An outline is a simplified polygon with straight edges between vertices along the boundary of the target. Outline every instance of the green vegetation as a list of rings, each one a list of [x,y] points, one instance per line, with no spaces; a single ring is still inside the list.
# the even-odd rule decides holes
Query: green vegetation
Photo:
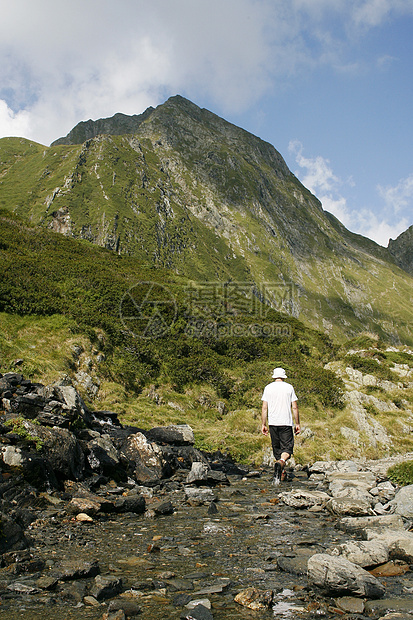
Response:
[[[3,212],[0,231],[2,279],[0,283],[0,373],[12,370],[15,359],[24,359],[18,369],[33,380],[51,383],[64,373],[75,378],[82,361],[88,364],[88,371],[100,381],[98,401],[94,402],[86,391],[82,394],[92,407],[110,408],[120,413],[127,422],[144,427],[160,424],[188,422],[195,428],[198,445],[218,449],[229,449],[236,457],[245,459],[261,452],[267,441],[259,433],[260,399],[264,385],[270,381],[272,368],[280,364],[284,366],[299,395],[301,407],[320,411],[329,410],[331,416],[342,407],[343,384],[334,374],[323,367],[337,349],[326,336],[306,327],[295,319],[265,308],[265,324],[284,328],[286,335],[256,331],[257,313],[225,311],[219,297],[206,316],[202,307],[194,308],[188,301],[188,282],[170,272],[152,269],[129,257],[122,257],[104,249],[29,225]],[[120,304],[131,289],[136,303],[141,303],[148,291],[138,282],[150,282],[163,287],[150,290],[162,301],[166,289],[175,301],[171,317],[171,330],[159,337],[142,339],[127,328],[140,329],[139,321],[127,323],[121,313],[136,314],[136,306]],[[150,392],[159,391],[164,404],[155,404]],[[226,414],[218,414],[217,404],[220,400],[225,403]],[[197,394],[208,393],[206,406]]]
[[[31,434],[27,429],[25,425],[25,420],[20,417],[16,417],[10,419],[5,422],[5,426],[9,428],[11,432],[19,436],[20,440],[29,445],[34,444],[34,446],[37,451],[41,451],[44,443],[40,438]],[[31,423],[36,425],[36,420]]]
[[[390,480],[395,483],[401,486],[413,485],[413,461],[407,461],[394,466],[393,466],[388,470],[387,474]]]

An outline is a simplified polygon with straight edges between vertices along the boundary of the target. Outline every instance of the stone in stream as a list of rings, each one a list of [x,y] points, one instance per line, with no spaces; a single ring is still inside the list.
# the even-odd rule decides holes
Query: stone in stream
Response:
[[[389,551],[389,557],[392,559],[402,560],[409,563],[413,563],[413,533],[403,529],[397,530],[378,531],[373,529],[366,529],[364,532],[367,539],[382,543],[386,545]]]
[[[379,598],[384,595],[385,589],[381,582],[363,569],[344,558],[331,556],[326,554],[315,554],[308,561],[308,570],[307,574],[310,583],[319,587],[331,594],[350,594],[370,598]]]
[[[274,595],[273,590],[260,590],[254,587],[250,587],[240,592],[235,596],[234,600],[239,604],[255,611],[260,610],[269,609],[273,601]]]
[[[389,529],[403,529],[404,525],[403,520],[400,515],[382,515],[378,516],[352,517],[344,517],[336,524],[339,529],[352,534],[362,532],[362,530],[366,528]]]
[[[359,499],[353,499],[349,497],[341,497],[339,498],[335,497],[328,501],[325,506],[330,513],[336,516],[349,516],[353,517],[364,516],[373,516],[374,514],[371,506],[371,502]]]
[[[320,491],[308,491],[304,489],[299,489],[289,492],[283,492],[279,493],[279,499],[284,503],[294,508],[300,509],[312,507],[317,505],[321,506],[326,504],[331,498],[328,494]]]
[[[340,545],[331,550],[331,555],[343,557],[351,562],[360,566],[363,568],[376,566],[387,562],[389,558],[388,546],[382,542],[378,541],[350,541]]]
[[[181,620],[213,620],[213,616],[209,609],[201,604],[197,604],[193,609],[188,611],[184,611],[180,616]]]
[[[103,576],[98,574],[95,578],[95,582],[90,590],[90,594],[95,597],[99,601],[109,598],[111,598],[122,592],[123,589],[122,580],[121,578],[115,578],[110,575]]]

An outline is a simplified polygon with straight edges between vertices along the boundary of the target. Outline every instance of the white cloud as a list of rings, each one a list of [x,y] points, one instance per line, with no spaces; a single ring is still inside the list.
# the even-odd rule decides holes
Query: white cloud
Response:
[[[295,173],[306,187],[321,201],[323,209],[334,215],[348,229],[376,241],[380,245],[387,246],[389,238],[395,238],[409,227],[409,220],[402,214],[396,218],[396,214],[413,201],[413,174],[399,182],[397,186],[383,188],[379,186],[378,191],[386,206],[378,213],[366,208],[349,208],[347,200],[342,194],[346,187],[354,187],[354,182],[352,178],[344,183],[335,175],[328,160],[320,156],[312,158],[304,157],[303,152],[303,145],[298,141],[291,141],[288,149],[295,157],[297,164],[304,170]]]
[[[400,180],[396,186],[384,186],[378,185],[377,189],[379,194],[383,199],[388,208],[396,213],[400,211],[406,207],[410,207],[412,211],[413,203],[413,172],[409,177]]]
[[[265,94],[285,83],[293,76],[310,72],[319,65],[327,65],[340,72],[359,71],[358,62],[345,56],[351,48],[350,34],[356,23],[368,28],[376,26],[391,14],[412,11],[413,0],[302,0],[161,0],[63,0],[12,0],[2,12],[0,24],[0,97],[17,116],[24,110],[29,126],[25,137],[47,142],[65,133],[78,121],[112,114],[116,112],[139,113],[148,105],[156,105],[172,94],[180,93],[193,99],[208,98],[217,110],[236,112],[246,111]]]
[[[30,114],[24,110],[17,113],[14,113],[8,106],[4,100],[0,100],[0,136],[24,136],[28,133],[30,125]]]

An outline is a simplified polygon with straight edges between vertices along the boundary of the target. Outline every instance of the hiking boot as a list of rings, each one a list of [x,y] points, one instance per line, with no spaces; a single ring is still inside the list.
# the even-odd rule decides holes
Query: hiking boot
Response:
[[[282,475],[282,469],[281,464],[277,461],[274,466],[274,474],[273,483],[276,487],[277,486],[280,484]]]

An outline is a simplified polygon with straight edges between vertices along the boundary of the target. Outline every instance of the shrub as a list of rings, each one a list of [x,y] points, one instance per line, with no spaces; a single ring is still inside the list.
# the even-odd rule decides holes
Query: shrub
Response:
[[[397,483],[400,487],[401,486],[413,485],[413,461],[408,461],[392,466],[387,472],[388,477],[393,483]]]

